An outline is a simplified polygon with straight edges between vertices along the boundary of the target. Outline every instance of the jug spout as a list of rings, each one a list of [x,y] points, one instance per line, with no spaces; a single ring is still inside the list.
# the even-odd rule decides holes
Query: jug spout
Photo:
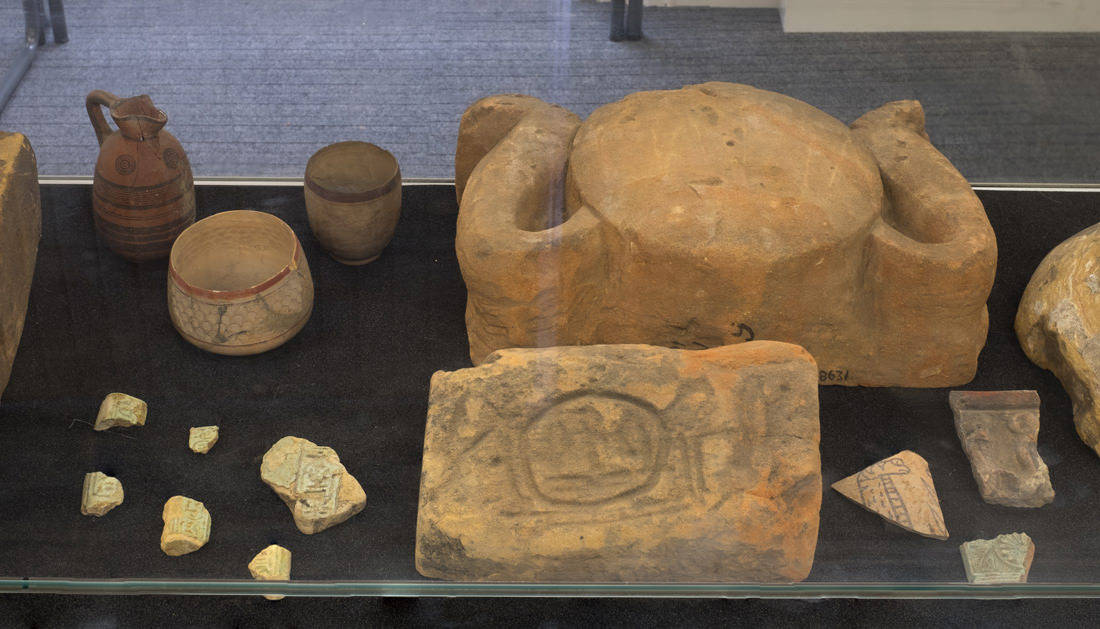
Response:
[[[165,113],[154,106],[151,99],[148,95],[141,95],[133,97],[121,99],[110,106],[111,115],[122,134],[129,139],[142,141],[154,137],[167,122],[167,117]]]

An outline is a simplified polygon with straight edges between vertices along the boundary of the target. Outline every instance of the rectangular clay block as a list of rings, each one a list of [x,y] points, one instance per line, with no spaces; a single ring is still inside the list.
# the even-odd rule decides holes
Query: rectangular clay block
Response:
[[[613,345],[499,350],[479,367],[433,374],[425,440],[417,532],[416,567],[423,576],[472,581],[616,581],[781,582],[802,580],[809,574],[816,544],[821,493],[816,363],[802,347],[778,342],[755,342],[700,351],[675,350],[644,345]]]
[[[0,131],[0,395],[6,387],[23,328],[41,231],[41,214],[36,157],[27,139],[20,134]]]

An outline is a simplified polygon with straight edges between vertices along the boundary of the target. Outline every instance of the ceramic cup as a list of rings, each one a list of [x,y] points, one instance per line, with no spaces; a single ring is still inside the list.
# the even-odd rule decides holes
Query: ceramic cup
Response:
[[[256,354],[275,348],[289,340],[304,326],[312,311],[314,289],[308,265],[300,244],[292,229],[280,219],[270,214],[247,209],[219,213],[197,222],[181,233],[173,245],[169,258],[168,305],[173,325],[188,342],[213,353],[233,355]]]
[[[400,215],[401,201],[401,175],[397,160],[387,151],[367,142],[349,141],[329,145],[316,152],[308,161],[305,174],[305,202],[311,229],[318,240],[334,259],[348,265],[366,264],[376,259],[392,238]]]

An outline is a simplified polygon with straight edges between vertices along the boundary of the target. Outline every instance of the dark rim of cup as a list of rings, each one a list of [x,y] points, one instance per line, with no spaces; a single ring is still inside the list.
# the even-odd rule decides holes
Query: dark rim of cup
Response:
[[[352,141],[333,144],[320,149],[310,158],[304,179],[305,186],[313,193],[325,200],[340,203],[358,203],[370,201],[384,196],[400,186],[401,180],[400,168],[396,160],[390,152],[375,145],[365,142]],[[311,165],[324,153],[335,147],[346,147],[350,145],[361,145],[386,157],[393,163],[394,171],[390,178],[380,186],[360,192],[343,192],[326,189],[311,178]]]

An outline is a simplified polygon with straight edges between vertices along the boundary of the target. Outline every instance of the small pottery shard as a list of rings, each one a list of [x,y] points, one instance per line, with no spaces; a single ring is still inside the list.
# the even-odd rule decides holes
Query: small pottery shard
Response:
[[[116,478],[97,471],[85,475],[82,494],[81,511],[82,515],[102,516],[124,501],[124,492],[121,482]]]
[[[997,584],[1026,583],[1035,550],[1034,543],[1026,533],[1013,533],[1001,535],[992,540],[976,540],[963,543],[960,547],[968,582],[976,584]]]
[[[248,563],[249,571],[254,579],[262,581],[286,581],[290,579],[291,563],[291,551],[281,546],[272,544],[261,551]],[[267,600],[279,600],[285,597],[281,595],[264,595]]]
[[[160,544],[162,551],[171,556],[179,556],[198,550],[208,542],[211,529],[211,517],[203,503],[186,497],[177,495],[169,499],[165,504],[162,514],[164,524]]]
[[[989,503],[1015,507],[1040,507],[1051,502],[1055,494],[1050,482],[1048,469],[1037,451],[1040,401],[1036,391],[997,391],[987,392],[953,391],[949,397],[954,414],[956,430],[971,464],[974,477],[984,500]]]
[[[906,450],[872,465],[857,473],[833,484],[832,488],[863,507],[881,516],[888,521],[912,532],[932,538],[944,540],[948,538],[948,534],[927,462],[916,453]]]
[[[1078,233],[1054,248],[1037,267],[1022,297],[1015,320],[1015,331],[1026,354],[1037,365],[1053,372],[1061,382],[1072,402],[1077,433],[1088,446],[1100,453],[1100,354],[1097,350],[1100,334],[1100,240],[1100,223]]]
[[[0,394],[6,387],[24,326],[42,227],[41,210],[36,156],[28,140],[21,134],[0,131]]]
[[[207,453],[217,441],[219,436],[219,426],[213,426],[191,427],[189,430],[189,446],[192,451],[198,453]]]
[[[137,398],[121,393],[109,393],[101,404],[94,426],[94,430],[101,431],[116,427],[124,427],[141,426],[145,424],[147,413],[147,403]]]
[[[298,528],[303,533],[312,534],[343,522],[359,512],[365,507],[366,497],[361,485],[344,467],[335,451],[328,447],[319,446],[306,439],[289,436],[281,439],[264,455],[261,467],[261,477],[289,507]]]
[[[615,345],[498,350],[480,367],[436,373],[432,379],[424,449],[416,543],[416,568],[426,577],[478,581],[670,581],[779,582],[803,580],[810,571],[816,545],[821,492],[816,364],[804,349],[790,344],[763,341],[698,351],[677,350],[641,345]]]

